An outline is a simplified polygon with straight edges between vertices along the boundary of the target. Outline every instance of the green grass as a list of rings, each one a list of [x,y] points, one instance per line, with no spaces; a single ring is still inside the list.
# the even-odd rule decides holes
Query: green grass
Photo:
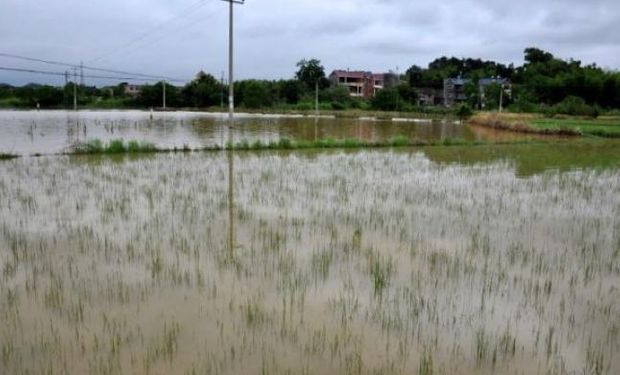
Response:
[[[614,138],[620,138],[620,119],[607,118],[599,119],[581,119],[577,118],[561,119],[536,119],[531,121],[530,123],[532,127],[539,130],[552,131],[558,131],[565,130],[574,131],[584,135]]]
[[[346,148],[350,149],[365,148],[399,148],[417,146],[473,146],[486,144],[486,142],[478,141],[468,141],[461,138],[447,138],[430,142],[416,139],[410,139],[402,135],[398,135],[388,140],[380,141],[371,141],[353,138],[339,139],[325,138],[327,139],[317,139],[312,141],[306,140],[292,140],[285,138],[267,143],[257,141],[250,143],[246,140],[241,141],[233,144],[227,143],[225,147],[226,150],[248,150],[252,151],[269,150],[285,150]],[[203,149],[213,151],[221,149],[216,146]]]
[[[602,116],[598,118],[579,117],[569,116],[557,116],[550,118],[537,114],[505,113],[500,114],[494,113],[480,113],[472,117],[470,123],[495,129],[526,133],[566,136],[590,136],[610,138],[620,138],[620,118],[616,116]]]
[[[112,154],[135,153],[139,153],[156,152],[160,150],[150,143],[133,140],[126,142],[122,139],[115,139],[108,142],[107,144],[98,139],[94,139],[84,143],[75,145],[73,151],[74,154]]]
[[[200,148],[191,148],[186,145],[181,148],[159,148],[150,143],[133,140],[127,141],[120,139],[115,139],[105,143],[98,139],[94,139],[84,143],[76,144],[68,154],[79,155],[103,155],[151,153],[156,153],[226,151],[236,150],[241,151],[288,150],[323,149],[348,149],[426,147],[443,146],[471,146],[508,144],[541,143],[533,141],[522,141],[498,142],[491,143],[483,141],[468,141],[461,138],[446,138],[429,142],[424,140],[410,139],[402,135],[398,135],[387,140],[379,141],[371,141],[353,138],[339,139],[293,140],[286,138],[265,142],[258,140],[251,142],[245,139],[235,143],[227,142],[224,147],[217,145],[212,145]],[[0,158],[15,158],[17,155],[0,154]]]

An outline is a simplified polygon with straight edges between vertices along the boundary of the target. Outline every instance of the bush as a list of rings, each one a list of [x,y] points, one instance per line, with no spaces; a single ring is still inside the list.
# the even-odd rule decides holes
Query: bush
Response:
[[[397,109],[400,98],[399,97],[399,92],[395,89],[384,89],[377,92],[372,102],[373,108],[378,110],[385,111],[393,111]]]
[[[315,105],[313,103],[307,102],[300,102],[294,107],[298,110],[303,111],[309,111],[315,109]]]
[[[403,147],[409,145],[409,140],[406,136],[402,135],[397,135],[390,139],[389,144],[394,147]]]
[[[462,121],[467,119],[473,115],[473,111],[472,110],[468,105],[464,104],[463,104],[461,105],[460,105],[456,112],[457,117]]]
[[[339,102],[332,102],[331,105],[332,109],[335,110],[342,110],[346,109],[346,107],[343,103]]]
[[[600,113],[598,107],[586,104],[585,100],[579,97],[572,96],[568,96],[561,102],[557,104],[551,108],[551,113],[555,115],[556,114],[562,114],[574,116],[579,116],[598,117]]]

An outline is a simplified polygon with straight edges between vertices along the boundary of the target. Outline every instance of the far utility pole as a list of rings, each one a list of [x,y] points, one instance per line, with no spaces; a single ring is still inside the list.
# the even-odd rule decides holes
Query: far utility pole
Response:
[[[238,4],[243,5],[245,2],[245,0],[221,0],[224,1],[229,2],[229,79],[228,83],[229,85],[229,116],[230,126],[234,125],[233,124],[234,114],[234,77],[233,73],[234,63],[234,57],[233,53],[234,49],[234,40],[233,36],[234,30],[233,24],[234,19],[233,14],[234,4]]]
[[[165,112],[166,108],[166,82],[165,80],[161,83],[163,83],[163,109]]]
[[[73,84],[74,98],[74,111],[77,111],[77,70],[78,69],[74,68],[74,80]]]
[[[319,112],[319,85],[318,78],[315,83],[315,113],[317,118],[318,118]]]
[[[221,76],[220,85],[221,83],[220,95],[221,103],[220,107],[223,108],[224,106],[224,71],[222,71]]]

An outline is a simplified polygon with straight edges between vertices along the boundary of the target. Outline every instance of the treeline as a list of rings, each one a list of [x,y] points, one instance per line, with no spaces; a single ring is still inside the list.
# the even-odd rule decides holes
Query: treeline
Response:
[[[620,73],[607,71],[595,65],[586,65],[574,60],[563,60],[537,48],[527,48],[525,52],[525,64],[519,67],[478,59],[438,58],[425,68],[414,65],[402,75],[400,84],[380,91],[370,100],[351,97],[346,88],[330,84],[320,60],[302,60],[297,65],[297,72],[292,79],[272,81],[264,80],[244,80],[235,83],[235,104],[239,107],[250,109],[271,108],[278,110],[311,110],[315,108],[315,96],[318,90],[319,107],[323,110],[368,109],[391,111],[447,111],[442,105],[423,107],[424,103],[419,100],[422,93],[434,92],[439,98],[443,93],[443,85],[446,78],[462,77],[469,80],[464,89],[464,104],[472,109],[493,109],[498,107],[501,98],[504,107],[514,111],[529,112],[560,113],[595,116],[602,111],[620,108]],[[162,106],[163,81],[155,84],[141,86],[139,95],[129,95],[126,91],[127,83],[101,88],[81,86],[77,87],[78,105],[97,108],[149,108]],[[228,87],[209,74],[200,71],[192,81],[182,87],[166,84],[166,101],[169,108],[202,108],[228,106]],[[70,83],[63,88],[30,84],[22,87],[0,86],[0,107],[11,107],[72,108],[74,85]],[[482,94],[478,80],[492,77],[507,78],[511,85],[502,88],[497,83],[486,86]]]
[[[442,89],[444,78],[460,77],[471,80],[465,88],[466,103],[473,108],[483,107],[492,109],[499,107],[500,93],[500,85],[491,85],[485,89],[485,95],[481,96],[478,81],[483,78],[498,77],[510,79],[510,88],[503,97],[503,105],[517,112],[538,112],[595,115],[601,111],[620,108],[620,73],[602,69],[595,64],[583,65],[580,61],[559,59],[548,52],[535,48],[526,48],[524,65],[519,67],[477,59],[460,59],[443,57],[432,62],[425,69],[414,65],[406,71],[406,78],[409,86],[417,89],[424,88]]]

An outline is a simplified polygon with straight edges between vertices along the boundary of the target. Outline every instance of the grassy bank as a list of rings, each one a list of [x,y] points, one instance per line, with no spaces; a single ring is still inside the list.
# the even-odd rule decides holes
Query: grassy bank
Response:
[[[548,118],[541,115],[531,114],[517,114],[479,113],[472,117],[469,122],[472,124],[497,129],[524,133],[569,136],[593,136],[611,138],[620,138],[620,117],[611,116],[596,118],[571,117],[567,116],[557,116],[552,118]]]

